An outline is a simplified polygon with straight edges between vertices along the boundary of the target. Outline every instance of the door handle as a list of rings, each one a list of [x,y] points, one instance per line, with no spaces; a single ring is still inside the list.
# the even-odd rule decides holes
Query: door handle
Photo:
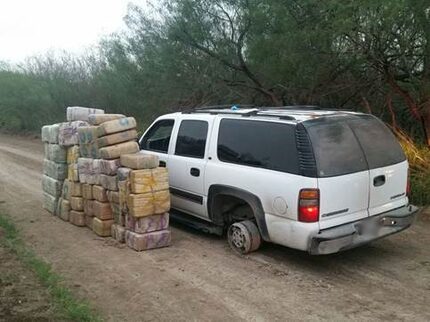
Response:
[[[159,167],[166,167],[166,162],[161,160],[159,162]]]
[[[190,170],[190,174],[195,177],[199,177],[200,175],[200,170],[197,168],[191,168]]]
[[[376,177],[373,179],[373,184],[375,187],[384,185],[386,181],[386,179],[385,175],[381,175]]]

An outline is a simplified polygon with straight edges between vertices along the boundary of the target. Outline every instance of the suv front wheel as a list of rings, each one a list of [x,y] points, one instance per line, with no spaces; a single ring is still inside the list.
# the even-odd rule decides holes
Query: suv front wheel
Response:
[[[233,223],[229,228],[227,234],[228,242],[232,250],[239,254],[243,255],[254,251],[258,249],[261,244],[261,237],[258,228],[255,223],[249,220]]]

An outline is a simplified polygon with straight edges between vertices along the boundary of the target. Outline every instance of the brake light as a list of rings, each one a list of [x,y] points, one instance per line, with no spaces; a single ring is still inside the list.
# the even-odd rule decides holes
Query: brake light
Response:
[[[407,182],[406,189],[406,196],[409,197],[410,197],[411,190],[410,175],[410,171],[408,170]]]
[[[314,222],[319,222],[319,202],[320,198],[319,189],[302,189],[299,194],[298,211],[298,220],[301,222],[305,222],[309,223]]]

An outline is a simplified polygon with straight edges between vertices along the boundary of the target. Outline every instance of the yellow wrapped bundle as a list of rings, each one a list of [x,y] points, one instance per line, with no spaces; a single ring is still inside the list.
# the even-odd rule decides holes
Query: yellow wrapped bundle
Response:
[[[81,227],[85,226],[85,214],[83,213],[85,212],[72,210],[69,214],[69,222],[74,225]]]
[[[154,213],[155,214],[162,214],[168,212],[170,209],[171,204],[170,201],[170,195],[169,190],[161,190],[163,191],[158,191],[153,193]]]
[[[132,117],[126,117],[124,118],[123,118],[106,122],[105,122],[98,126],[97,133],[98,137],[101,137],[110,134],[125,131],[136,128],[136,120]]]
[[[70,197],[70,205],[72,210],[79,211],[83,211],[84,208],[83,203],[83,198],[81,197]]]
[[[95,200],[102,202],[106,202],[108,201],[107,197],[106,190],[105,188],[99,185],[93,185],[92,189],[92,194]]]
[[[118,182],[119,194],[119,202],[120,208],[122,212],[127,212],[127,196],[129,193],[129,187],[128,189],[129,183],[126,181],[120,181]]]
[[[95,218],[96,217],[102,220],[114,219],[113,218],[112,210],[109,202],[100,202],[96,200],[95,200],[93,205]]]
[[[90,184],[82,184],[82,192],[83,198],[89,200],[93,200],[94,198],[93,199],[92,189],[92,185]]]
[[[115,159],[119,158],[122,154],[126,154],[135,153],[139,151],[139,147],[137,143],[134,141],[130,141],[122,143],[121,143],[99,149],[100,158],[109,160],[111,159]]]
[[[119,114],[90,114],[88,117],[88,122],[92,125],[99,125],[105,122],[106,122],[122,118],[125,118],[125,115]]]
[[[125,154],[121,155],[120,160],[122,166],[125,167],[133,169],[150,169],[157,168],[159,164],[159,160],[157,156],[155,155],[140,153],[137,153],[133,154]]]
[[[80,153],[79,146],[77,145],[75,145],[68,148],[67,149],[67,163],[70,164],[77,163],[78,158],[80,157]]]
[[[163,167],[157,167],[159,168],[152,169],[153,184],[152,189],[153,191],[168,190],[169,188],[169,178],[167,169]]]
[[[141,194],[129,194],[127,198],[127,202],[129,214],[135,217],[143,217],[153,215],[155,210],[154,205],[152,192]]]
[[[125,131],[112,134],[101,137],[96,140],[97,144],[100,148],[124,142],[135,140],[137,137],[137,131],[134,129],[126,131]]]
[[[80,182],[76,182],[70,181],[69,190],[70,188],[70,195],[74,197],[81,197],[82,195],[82,184]]]
[[[157,167],[159,168],[152,169],[134,170],[130,172],[130,188],[132,193],[146,193],[152,191],[168,190],[169,188],[168,173],[167,169],[162,167]]]
[[[92,223],[92,228],[94,232],[98,235],[102,237],[107,237],[111,236],[111,227],[114,223],[115,222],[111,219],[112,220],[101,220],[98,218],[94,217]]]

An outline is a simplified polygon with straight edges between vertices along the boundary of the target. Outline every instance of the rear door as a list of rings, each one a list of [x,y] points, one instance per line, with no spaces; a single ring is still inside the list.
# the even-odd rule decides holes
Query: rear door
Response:
[[[368,211],[369,199],[369,172],[366,160],[363,152],[353,132],[346,122],[333,121],[335,122],[323,122],[311,124],[307,128],[312,144],[317,165],[318,187],[320,190],[320,228],[322,229],[365,218],[369,215]]]
[[[408,172],[408,164],[404,153],[400,145],[395,137],[389,129],[377,118],[370,116],[366,116],[348,122],[355,134],[365,154],[369,169],[369,214],[370,216],[382,213],[405,205],[408,201],[406,191]]]

